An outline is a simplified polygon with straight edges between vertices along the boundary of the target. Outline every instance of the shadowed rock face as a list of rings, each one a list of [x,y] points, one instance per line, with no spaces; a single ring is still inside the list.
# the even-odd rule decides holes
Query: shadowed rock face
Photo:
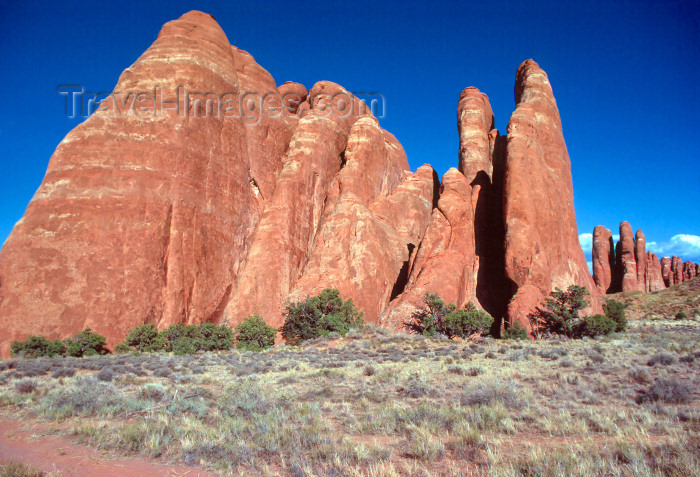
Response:
[[[636,278],[637,276],[637,289],[642,292],[646,291],[645,283],[646,263],[646,244],[645,237],[641,230],[637,230],[635,236],[635,256],[637,271]]]
[[[472,188],[464,175],[452,167],[443,177],[440,187],[440,196],[437,207],[433,211],[425,234],[417,249],[410,265],[409,279],[405,291],[398,296],[380,322],[384,326],[397,327],[416,310],[422,307],[423,298],[426,292],[437,293],[448,303],[454,303],[461,307],[469,301],[475,302],[476,281],[479,263],[475,252],[474,231],[473,227],[474,215],[471,199]]]
[[[593,279],[601,294],[612,293],[612,275],[615,265],[615,259],[613,241],[611,231],[604,227],[599,225],[594,228],[592,244]]]
[[[528,315],[555,286],[564,289],[573,284],[584,286],[592,293],[593,309],[600,312],[596,289],[589,273],[583,252],[579,244],[573,202],[573,193],[570,161],[564,140],[558,109],[546,74],[533,60],[528,60],[518,68],[515,90],[516,109],[509,121],[504,191],[505,242],[505,271],[516,292],[508,307],[508,318],[511,323],[517,322],[529,327]]]
[[[109,346],[121,341],[131,327],[152,322],[161,329],[175,323],[227,322],[235,325],[254,312],[278,327],[285,304],[333,286],[357,304],[367,321],[398,329],[421,305],[426,292],[439,293],[444,300],[462,306],[470,301],[500,318],[528,325],[526,317],[554,287],[583,284],[593,293],[593,309],[599,312],[598,297],[577,238],[569,160],[555,102],[545,73],[530,59],[517,70],[516,107],[506,137],[498,135],[488,97],[472,86],[463,90],[458,104],[459,169],[451,168],[440,181],[430,165],[411,173],[403,148],[353,95],[335,83],[320,80],[311,90],[290,81],[277,87],[272,77],[246,52],[232,46],[212,16],[192,11],[165,25],[152,46],[121,75],[111,99],[60,143],[50,161],[45,179],[0,252],[0,352],[6,355],[11,341],[39,333],[51,339],[68,337],[88,326],[108,338]],[[144,114],[148,101],[135,100],[135,94],[151,91],[159,85],[167,105],[157,97],[149,104],[158,114]]]

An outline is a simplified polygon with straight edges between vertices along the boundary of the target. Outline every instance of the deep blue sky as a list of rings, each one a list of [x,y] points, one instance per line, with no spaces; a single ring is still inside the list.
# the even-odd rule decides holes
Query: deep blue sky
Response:
[[[56,90],[58,84],[80,84],[91,91],[111,91],[119,75],[153,42],[162,24],[194,8],[213,14],[233,44],[250,52],[279,84],[290,79],[310,87],[318,80],[332,80],[352,91],[380,91],[386,99],[387,113],[381,125],[396,135],[405,148],[412,169],[429,162],[442,174],[457,163],[456,106],[461,89],[475,85],[489,96],[499,130],[504,131],[514,107],[513,88],[516,68],[525,59],[534,58],[550,77],[561,114],[573,171],[576,210],[580,234],[590,233],[598,223],[615,230],[622,219],[643,230],[650,241],[667,255],[682,250],[684,257],[700,261],[700,134],[698,130],[700,107],[700,1],[566,2],[562,1],[486,2],[276,2],[243,1],[205,2],[169,0],[142,6],[141,2],[41,2],[0,0],[0,62],[3,108],[0,118],[0,244],[4,241],[40,183],[54,148],[79,120],[65,118],[64,98]]]

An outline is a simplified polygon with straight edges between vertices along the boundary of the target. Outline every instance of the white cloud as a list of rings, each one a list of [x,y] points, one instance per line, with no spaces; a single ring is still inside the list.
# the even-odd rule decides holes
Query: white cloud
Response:
[[[585,233],[579,235],[579,241],[582,248],[586,256],[586,257],[590,257],[592,253],[592,237],[593,237],[591,233]]]
[[[685,261],[690,260],[696,262],[700,261],[700,236],[688,234],[678,234],[671,237],[669,241],[661,242],[654,241],[646,243],[646,250],[656,253],[659,257],[668,256],[679,256]]]

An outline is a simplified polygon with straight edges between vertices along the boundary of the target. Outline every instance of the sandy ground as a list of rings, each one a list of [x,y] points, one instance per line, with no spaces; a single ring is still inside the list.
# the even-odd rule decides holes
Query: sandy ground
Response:
[[[49,434],[47,427],[35,423],[21,422],[0,416],[0,464],[10,460],[20,462],[65,477],[89,476],[112,477],[205,477],[218,475],[198,468],[181,465],[159,465],[144,459],[132,458],[121,458],[103,453],[98,450],[77,444],[66,438]]]

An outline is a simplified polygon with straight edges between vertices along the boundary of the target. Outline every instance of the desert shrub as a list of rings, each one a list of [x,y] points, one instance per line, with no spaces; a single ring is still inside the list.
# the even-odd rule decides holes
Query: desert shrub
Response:
[[[648,383],[652,381],[651,375],[647,369],[639,367],[635,367],[629,371],[628,376],[635,382],[640,384],[644,384]]]
[[[112,381],[114,377],[114,373],[112,369],[108,367],[106,367],[99,371],[96,376],[99,381],[107,382],[111,382]]]
[[[203,369],[205,368],[199,365],[190,365],[189,368],[191,373],[194,374],[203,374],[205,370]]]
[[[433,436],[428,430],[415,426],[411,426],[407,429],[409,437],[407,444],[407,454],[412,457],[421,460],[430,462],[439,460],[445,457],[445,447],[441,440]]]
[[[71,338],[65,340],[66,349],[65,353],[69,356],[78,357],[100,355],[108,354],[108,350],[105,347],[107,338],[94,332],[89,328],[87,328]]]
[[[117,354],[124,354],[130,352],[134,350],[130,346],[123,342],[121,342],[116,345],[114,349],[114,353]]]
[[[675,319],[678,320],[683,320],[687,319],[687,316],[685,312],[681,311],[677,313],[676,312]]]
[[[14,368],[16,365],[16,361],[0,361],[0,371],[3,371]]]
[[[70,386],[62,386],[49,392],[41,403],[41,409],[48,417],[63,417],[79,415],[112,414],[134,409],[138,403],[131,402],[111,383],[101,382],[91,376],[83,378],[79,378]]]
[[[260,384],[252,380],[245,380],[236,382],[226,388],[219,399],[218,405],[222,413],[231,417],[242,416],[251,416],[255,414],[264,414],[271,411],[274,406],[267,392],[262,388]]]
[[[400,390],[402,395],[413,398],[427,396],[431,393],[432,387],[428,381],[422,376],[418,374],[412,374],[406,381],[404,385]]]
[[[565,292],[557,287],[544,301],[543,307],[539,307],[536,312],[529,316],[534,334],[539,337],[545,337],[554,334],[563,335],[571,338],[580,337],[578,333],[581,325],[580,311],[588,306],[589,302],[587,298],[590,294],[584,286],[570,285]]]
[[[468,368],[466,372],[467,375],[473,377],[483,374],[484,370],[484,368],[480,366],[473,366],[469,368]]]
[[[130,330],[123,342],[127,346],[142,352],[150,352],[162,349],[162,344],[158,338],[159,333],[154,324],[148,323],[149,324],[140,325]]]
[[[586,316],[581,321],[576,336],[584,336],[593,337],[610,334],[616,329],[617,325],[613,320],[602,314],[595,314],[597,315]]]
[[[194,354],[200,351],[206,351],[229,350],[233,345],[233,333],[227,325],[218,325],[206,322],[199,325],[185,325],[181,323],[172,325],[160,332],[155,339],[158,348],[179,355]]]
[[[169,377],[173,374],[172,370],[166,367],[158,367],[160,368],[156,368],[153,372],[153,376],[160,377]]]
[[[518,408],[523,407],[526,403],[521,399],[518,391],[513,385],[509,385],[501,382],[481,382],[468,385],[464,389],[460,400],[462,405],[468,406],[483,405],[491,405],[497,403],[501,403],[507,408]]]
[[[455,310],[449,313],[445,317],[445,335],[449,338],[458,337],[465,338],[477,334],[484,334],[488,332],[494,320],[487,312],[476,308],[471,302],[468,302],[462,310]]]
[[[521,325],[521,324],[516,322],[507,328],[503,336],[503,339],[522,340],[530,338],[530,336],[526,328]]]
[[[410,321],[405,324],[406,328],[425,336],[433,336],[436,334],[445,334],[445,317],[450,313],[457,310],[456,304],[446,304],[438,294],[426,292],[423,300],[426,308],[418,311],[413,314]]]
[[[603,304],[603,308],[606,316],[614,322],[616,326],[614,331],[621,332],[626,330],[627,322],[626,314],[625,309],[626,309],[626,305],[620,302],[613,300],[608,300]]]
[[[675,364],[676,360],[675,357],[667,353],[658,353],[651,357],[647,363],[648,366],[654,366],[658,364],[663,365],[670,365]]]
[[[19,375],[25,377],[31,377],[42,376],[50,371],[51,367],[48,363],[37,360],[38,361],[32,361],[19,362],[16,368]]]
[[[74,376],[76,372],[75,368],[66,367],[68,368],[60,368],[55,370],[52,375],[53,378],[57,378],[70,377]]]
[[[42,336],[30,336],[26,341],[15,341],[11,343],[11,351],[12,355],[27,358],[31,358],[60,356],[65,353],[65,344],[59,340],[50,341]]]
[[[15,390],[21,394],[28,394],[34,392],[39,386],[37,381],[32,379],[23,379],[15,383]]]
[[[225,324],[218,325],[208,322],[200,324],[197,329],[198,336],[195,339],[195,345],[198,351],[224,351],[233,348],[234,336],[233,332],[229,326]]]
[[[446,304],[438,294],[426,292],[424,299],[425,309],[415,312],[404,325],[408,329],[424,336],[444,336],[448,338],[459,337],[467,337],[479,333],[487,333],[493,322],[493,318],[486,312],[478,309],[470,302],[466,304],[464,308],[460,310],[454,303]]]
[[[647,390],[641,391],[637,398],[638,403],[662,401],[662,402],[675,404],[689,402],[693,396],[693,389],[689,384],[678,381],[666,379],[657,379]]]
[[[157,401],[161,401],[165,397],[166,393],[166,389],[162,384],[158,383],[146,383],[140,390],[139,394],[141,398],[146,399]]]
[[[169,327],[159,332],[154,339],[155,347],[168,352],[174,352],[176,348],[181,352],[191,346],[194,350],[194,345],[190,342],[196,338],[196,326],[192,325],[185,325],[182,323],[178,323],[169,326]],[[175,354],[185,354],[187,353],[179,352]]]
[[[234,332],[236,345],[237,349],[252,351],[260,351],[274,345],[277,329],[267,324],[260,316],[256,314],[247,318],[235,328]]]
[[[283,314],[285,321],[281,329],[282,336],[289,344],[297,344],[302,341],[328,335],[335,332],[342,336],[346,335],[351,328],[359,328],[364,325],[363,314],[356,308],[351,299],[343,300],[339,295],[338,289],[324,289],[318,296],[307,297],[304,301],[288,303]]]
[[[40,469],[23,463],[10,460],[4,460],[0,465],[0,477],[51,477],[57,475],[53,473],[49,474]]]

